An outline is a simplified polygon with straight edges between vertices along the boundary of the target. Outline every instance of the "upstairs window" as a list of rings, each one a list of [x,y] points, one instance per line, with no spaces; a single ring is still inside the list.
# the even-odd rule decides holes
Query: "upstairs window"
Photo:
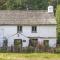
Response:
[[[32,33],[36,33],[37,31],[37,27],[36,26],[32,26]]]
[[[22,32],[22,26],[17,26],[17,30],[18,34],[20,32]]]

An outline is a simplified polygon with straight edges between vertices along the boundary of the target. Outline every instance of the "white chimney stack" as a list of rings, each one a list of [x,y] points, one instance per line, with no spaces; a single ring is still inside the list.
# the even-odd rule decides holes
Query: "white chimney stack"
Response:
[[[51,6],[48,6],[48,13],[53,13],[53,6],[49,5]]]

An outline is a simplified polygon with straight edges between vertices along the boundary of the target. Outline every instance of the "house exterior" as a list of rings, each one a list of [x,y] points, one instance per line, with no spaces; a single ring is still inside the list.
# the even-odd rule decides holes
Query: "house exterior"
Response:
[[[8,41],[8,46],[11,47],[9,46],[14,46],[14,41],[17,40],[19,41],[20,39],[22,42],[22,47],[28,47],[30,42],[30,40],[37,40],[37,45],[39,43],[40,44],[44,44],[44,41],[46,41],[50,47],[56,47],[57,38],[56,33],[56,21],[53,13],[52,12],[50,13],[46,10],[40,10],[42,11],[38,10],[30,10],[26,11],[12,10],[3,10],[1,11],[0,12],[0,47],[4,46],[3,45],[3,42],[6,38]]]

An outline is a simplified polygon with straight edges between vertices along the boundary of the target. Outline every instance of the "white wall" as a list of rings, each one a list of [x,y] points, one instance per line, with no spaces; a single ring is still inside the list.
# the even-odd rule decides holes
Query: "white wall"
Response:
[[[23,29],[23,34],[27,36],[34,37],[56,37],[56,26],[37,26],[37,33],[32,33],[31,29],[32,31],[31,26],[24,26]]]
[[[38,38],[38,43],[41,44],[45,44],[43,42],[45,41],[43,40],[48,40],[49,42],[49,46],[52,47],[56,47],[57,39],[55,38],[50,39],[52,38]]]
[[[18,35],[14,35],[15,34],[17,33],[17,26],[0,26],[0,46],[2,46],[3,35],[4,36],[8,38],[8,46],[14,45],[13,43],[14,43],[14,39],[22,39],[22,40],[26,40],[26,43],[25,42],[23,43],[23,47],[25,47],[29,45],[29,38],[26,37],[56,37],[56,26],[37,26],[37,33],[32,33],[31,29],[32,30],[31,26],[23,26],[23,33],[22,33],[23,35],[20,34],[20,36],[18,37]],[[51,39],[49,44],[52,44],[51,46],[53,45],[51,42],[55,40],[56,41],[56,39]],[[44,40],[42,39],[41,41]],[[25,37],[25,36],[27,36]],[[14,35],[14,36],[13,35]],[[24,36],[23,36],[24,35]]]
[[[37,31],[38,29],[38,34],[42,37],[56,37],[56,26],[41,26],[39,27],[38,25]]]
[[[26,43],[22,43],[22,47],[25,47],[29,45],[29,39],[20,34],[19,33],[19,38],[17,34],[16,35],[17,31],[17,26],[0,26],[0,48],[2,45],[3,41],[3,37],[7,37],[8,41],[8,46],[14,45],[14,39],[19,39],[26,40]]]
[[[3,41],[3,37],[7,37],[8,39],[8,45],[13,44],[12,42],[14,42],[12,41],[14,40],[9,37],[15,34],[16,34],[17,29],[16,31],[17,27],[15,26],[0,26],[0,41],[1,47],[3,42],[2,39]],[[2,40],[2,44],[1,42]]]

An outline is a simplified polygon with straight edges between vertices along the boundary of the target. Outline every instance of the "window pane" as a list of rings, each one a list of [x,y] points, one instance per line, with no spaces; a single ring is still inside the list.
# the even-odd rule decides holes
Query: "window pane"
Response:
[[[22,26],[18,27],[21,29],[19,29],[22,33]]]
[[[3,40],[3,46],[5,46],[6,47],[8,43],[8,41],[7,40]]]
[[[14,42],[14,47],[16,45],[17,46],[22,45],[22,40],[20,39],[15,39]]]
[[[23,40],[23,42],[26,42],[26,40]]]
[[[17,26],[17,32],[22,32],[22,26]]]
[[[47,47],[49,46],[49,40],[44,40],[44,46]]]
[[[37,32],[37,30],[36,26],[32,26],[32,32]]]
[[[17,26],[17,32],[19,32],[19,26]]]

